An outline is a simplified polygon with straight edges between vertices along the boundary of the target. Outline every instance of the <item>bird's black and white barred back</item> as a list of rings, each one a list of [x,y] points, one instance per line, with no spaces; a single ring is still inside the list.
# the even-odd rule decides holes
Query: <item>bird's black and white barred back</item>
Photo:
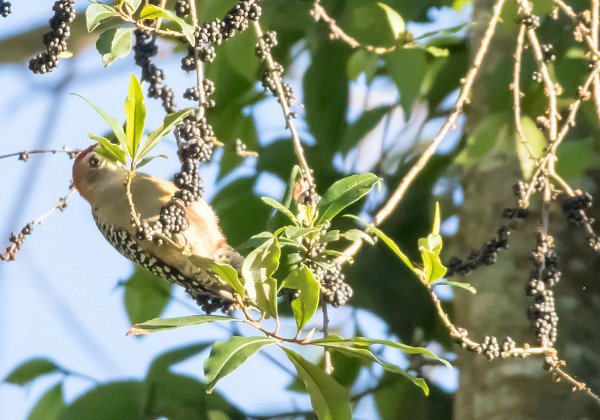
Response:
[[[128,259],[138,264],[152,273],[166,280],[184,287],[186,292],[190,294],[205,313],[211,313],[217,310],[227,311],[235,308],[235,301],[225,298],[218,291],[224,288],[222,283],[215,274],[209,271],[200,269],[193,277],[185,275],[175,267],[170,266],[155,256],[149,253],[140,246],[138,241],[125,230],[118,230],[107,224],[99,221],[97,217],[94,217],[97,227],[105,238],[117,251]],[[232,248],[223,252],[236,254],[243,262],[242,257]],[[241,268],[241,261],[238,266]]]

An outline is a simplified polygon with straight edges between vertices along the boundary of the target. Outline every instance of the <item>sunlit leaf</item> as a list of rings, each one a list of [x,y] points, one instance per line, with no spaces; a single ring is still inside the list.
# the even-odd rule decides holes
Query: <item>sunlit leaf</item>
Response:
[[[450,369],[452,369],[451,364],[431,351],[423,347],[417,347],[395,342],[390,340],[374,339],[360,336],[348,338],[344,338],[336,335],[330,335],[328,337],[311,341],[311,344],[318,345],[326,344],[345,345],[357,347],[367,348],[372,345],[381,345],[400,350],[401,351],[407,354],[418,354],[435,360],[443,364]]]
[[[395,10],[389,6],[384,3],[379,2],[378,5],[380,7],[385,11],[389,24],[395,39],[398,39],[405,30],[406,29],[404,20],[400,14]]]
[[[96,43],[96,47],[101,56],[105,67],[109,66],[113,61],[119,58],[127,56],[131,50],[132,46],[132,33],[133,29],[129,28],[113,28],[105,31],[100,35]]]
[[[126,152],[122,149],[118,145],[111,142],[106,138],[89,134],[89,138],[95,141],[100,145],[93,150],[112,163],[116,164],[118,162],[124,165],[126,164]]]
[[[95,29],[105,20],[109,18],[118,16],[118,15],[114,7],[104,4],[96,2],[92,2],[86,9],[85,16],[86,14],[86,24],[88,32],[91,32]]]
[[[319,224],[332,219],[340,212],[369,193],[379,179],[375,174],[368,173],[349,176],[337,181],[329,187],[318,204],[318,208],[319,214],[317,222]]]
[[[132,159],[136,156],[143,134],[146,115],[146,107],[144,103],[144,98],[140,83],[135,75],[131,74],[128,92],[128,96],[125,102],[126,128],[125,130],[126,134],[127,148]]]
[[[352,418],[352,413],[348,391],[338,383],[321,368],[309,362],[293,350],[287,348],[283,348],[288,358],[294,365],[299,377],[305,384],[310,397],[312,406],[319,420],[348,420]]]
[[[427,249],[420,247],[421,254],[424,268],[423,267],[424,274],[426,279],[429,284],[434,282],[438,280],[444,276],[447,272],[447,268],[443,264],[439,256],[435,253]]]
[[[409,258],[403,253],[395,242],[379,229],[374,226],[369,226],[369,231],[372,232],[382,240],[401,260],[404,264],[414,272],[415,268]]]
[[[279,261],[281,256],[281,252],[277,238],[273,237],[265,242],[253,251],[246,257],[242,266],[242,272],[248,297],[256,304],[261,311],[267,315],[277,317],[277,281],[272,277],[279,266]]]
[[[283,283],[283,287],[298,290],[299,294],[291,303],[292,308],[296,322],[299,331],[309,322],[317,311],[319,306],[320,291],[319,282],[314,276],[312,272],[306,267],[302,267],[291,272],[286,278]]]
[[[160,126],[155,130],[149,133],[145,141],[138,151],[138,159],[142,158],[150,152],[159,142],[166,135],[179,123],[193,111],[192,109],[187,109],[166,115]]]
[[[80,95],[74,93],[74,95],[82,99],[90,105],[109,125],[116,137],[123,150],[127,150],[127,142],[125,132],[121,123],[115,118],[109,115],[95,105],[90,101],[84,97]]]
[[[466,290],[473,294],[477,293],[476,289],[471,284],[463,282],[447,281],[442,281],[435,283],[435,286],[444,285],[461,288]]]
[[[281,203],[269,197],[264,196],[260,198],[264,202],[275,209],[280,212],[287,217],[290,221],[296,225],[298,225],[298,222],[296,218],[292,212]]]
[[[423,378],[416,377],[407,372],[403,369],[391,363],[385,361],[375,356],[369,349],[352,347],[338,343],[323,343],[322,346],[333,349],[347,356],[352,357],[359,358],[363,360],[379,364],[381,366],[387,371],[402,375],[413,382],[417,386],[422,389],[425,395],[429,395],[429,388],[426,382]]]
[[[212,270],[221,279],[233,288],[239,296],[243,299],[246,293],[244,286],[239,278],[237,270],[228,264],[221,263],[215,260],[202,257],[195,255],[191,255],[189,258],[196,266],[203,269]]]
[[[213,346],[209,357],[205,360],[204,367],[205,378],[207,385],[207,392],[211,393],[218,381],[242,365],[246,360],[257,352],[263,347],[267,345],[276,343],[277,341],[268,337],[247,337],[235,336],[224,342],[216,342]]]
[[[139,20],[149,20],[161,18],[167,19],[172,21],[178,25],[182,31],[186,39],[191,46],[195,46],[194,28],[182,19],[169,10],[160,7],[152,4],[146,4],[140,13]]]
[[[193,316],[189,316],[174,318],[157,318],[133,325],[130,329],[127,334],[139,335],[152,333],[179,328],[182,327],[191,326],[214,322],[240,322],[240,319],[223,316],[205,315],[195,315]]]

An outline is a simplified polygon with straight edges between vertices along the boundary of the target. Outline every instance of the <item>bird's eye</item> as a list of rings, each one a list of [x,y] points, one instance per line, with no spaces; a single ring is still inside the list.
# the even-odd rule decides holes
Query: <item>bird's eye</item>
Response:
[[[101,162],[99,158],[97,156],[93,156],[91,157],[90,157],[89,161],[88,161],[91,168],[98,168]]]

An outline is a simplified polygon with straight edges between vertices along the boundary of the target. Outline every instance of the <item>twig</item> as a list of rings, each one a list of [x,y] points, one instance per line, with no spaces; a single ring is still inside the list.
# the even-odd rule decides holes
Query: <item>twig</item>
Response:
[[[523,94],[520,89],[521,64],[524,46],[524,40],[526,28],[522,22],[519,28],[514,58],[513,77],[512,87],[513,93],[513,103],[515,128],[518,135],[520,143],[525,146],[531,158],[536,160],[536,157],[529,142],[526,137],[521,124],[521,107],[520,105]]]
[[[464,106],[469,103],[469,95],[480,67],[488,51],[490,42],[495,32],[505,0],[497,0],[493,8],[493,13],[471,67],[463,80],[463,86],[454,106],[453,110],[431,143],[403,178],[394,192],[383,207],[379,210],[374,219],[374,224],[379,225],[394,211],[415,179],[427,164],[451,128],[454,128],[458,117],[463,111]],[[362,241],[355,241],[352,245],[345,250],[342,256],[338,257],[337,263],[341,263],[350,259],[356,254],[362,245]]]
[[[301,142],[297,130],[293,121],[294,115],[290,110],[285,94],[280,74],[277,70],[277,66],[270,52],[264,48],[264,59],[275,86],[275,92],[278,98],[278,101],[282,109],[286,123],[286,127],[290,132],[293,144],[294,152],[300,165],[305,179],[309,189],[313,189],[315,185],[311,170],[306,160]],[[255,31],[258,42],[262,41],[264,35],[258,21],[253,21],[252,24]]]
[[[3,254],[0,254],[0,261],[15,261],[17,252],[21,249],[26,237],[31,234],[35,225],[40,225],[57,210],[63,211],[67,206],[67,202],[74,192],[74,186],[71,185],[67,194],[59,199],[53,206],[36,218],[22,228],[18,234],[11,234],[10,239],[11,245],[8,246]]]
[[[354,49],[361,48],[379,54],[384,54],[392,52],[396,50],[398,46],[394,45],[389,47],[378,47],[367,44],[362,44],[356,39],[345,32],[327,12],[320,2],[320,0],[314,0],[310,13],[313,18],[316,22],[323,21],[328,26],[330,39],[335,40],[339,39]]]
[[[548,117],[549,121],[549,142],[552,143],[557,139],[558,121],[560,117],[557,110],[557,88],[551,76],[544,59],[544,55],[537,35],[535,27],[529,27],[526,32],[527,37],[544,84],[545,92],[548,97],[549,101]],[[518,4],[525,15],[532,15],[532,8],[529,0],[517,0]]]
[[[3,159],[13,157],[18,157],[19,160],[27,162],[31,154],[49,154],[66,153],[71,160],[81,151],[78,149],[72,149],[65,146],[61,149],[39,150],[33,150],[17,152],[7,154],[3,155],[0,155],[0,159]]]
[[[198,100],[199,104],[198,111],[198,116],[197,116],[199,120],[203,118],[205,113],[204,105],[206,100],[205,96],[205,92],[203,84],[204,76],[204,68],[203,63],[200,59],[200,55],[199,51],[198,46],[193,47],[194,54],[194,58],[196,69],[196,81],[198,92]],[[190,13],[192,21],[192,25],[196,28],[198,27],[198,19],[199,19],[196,8],[196,0],[187,0],[190,7]]]

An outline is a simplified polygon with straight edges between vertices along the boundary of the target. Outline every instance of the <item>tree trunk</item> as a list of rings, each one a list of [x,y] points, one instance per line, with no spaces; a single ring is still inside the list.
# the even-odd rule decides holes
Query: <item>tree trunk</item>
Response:
[[[538,357],[523,359],[499,359],[489,362],[483,356],[458,350],[458,366],[460,370],[460,387],[456,394],[454,417],[459,420],[482,419],[545,419],[589,419],[600,418],[598,406],[581,392],[573,393],[567,385],[554,383],[549,372],[543,369],[543,361]],[[480,343],[486,335],[498,337],[499,343],[506,336],[510,336],[519,344],[526,342],[535,345],[535,339],[529,328],[527,309],[531,298],[526,296],[524,290],[532,265],[530,256],[535,244],[535,236],[539,214],[533,211],[528,222],[510,236],[510,250],[500,251],[498,262],[493,266],[479,269],[464,278],[478,289],[477,295],[473,295],[457,290],[454,305],[455,323],[469,331],[469,337]],[[560,209],[555,206],[550,229],[558,242],[557,246],[563,270],[562,281],[555,289],[559,318],[559,348],[562,357],[568,361],[570,371],[582,375],[582,379],[597,389],[600,384],[598,353],[600,339],[599,316],[600,287],[591,285],[598,280],[598,266],[599,256],[587,251],[583,231],[571,228],[567,230],[560,215]],[[479,163],[463,176],[464,204],[461,210],[461,224],[459,233],[451,244],[451,253],[464,256],[472,249],[479,249],[484,242],[494,237],[497,229],[503,222],[501,215],[503,207],[514,206],[515,199],[512,193],[512,186],[521,176],[516,156],[509,152],[510,146]],[[509,96],[506,72],[514,50],[514,40],[506,35],[511,31],[500,31],[499,35],[504,37],[494,41],[488,59],[481,70],[468,115],[469,126],[473,127],[490,111],[489,102],[507,99],[494,97],[499,80]],[[474,21],[487,22],[494,0],[476,0]],[[473,45],[479,45],[480,32],[473,34]],[[597,262],[591,265],[592,257]]]

